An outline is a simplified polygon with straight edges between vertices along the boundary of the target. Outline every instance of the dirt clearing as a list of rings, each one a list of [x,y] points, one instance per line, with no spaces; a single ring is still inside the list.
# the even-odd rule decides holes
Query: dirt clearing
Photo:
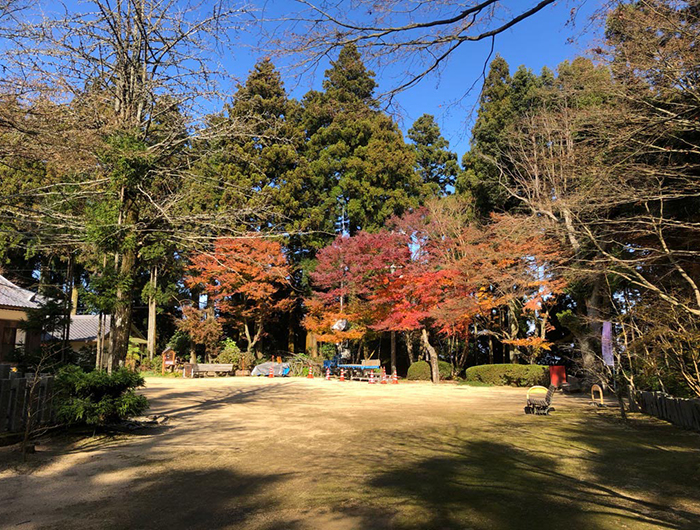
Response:
[[[151,401],[150,414],[167,414],[171,419],[166,425],[127,436],[99,436],[75,442],[60,438],[45,443],[27,465],[14,464],[6,448],[0,456],[0,527],[27,529],[53,528],[88,529],[429,529],[615,529],[700,528],[700,437],[654,420],[637,418],[624,425],[612,414],[593,410],[583,398],[555,396],[556,412],[547,418],[523,415],[524,390],[424,384],[377,385],[316,379],[218,378],[189,380],[152,378],[144,391]]]

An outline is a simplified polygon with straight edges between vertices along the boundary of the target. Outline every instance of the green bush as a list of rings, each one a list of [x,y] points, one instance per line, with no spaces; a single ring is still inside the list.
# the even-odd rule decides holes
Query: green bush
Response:
[[[246,369],[248,370],[252,369],[255,363],[255,357],[253,353],[246,352],[242,352],[237,345],[236,342],[231,339],[225,339],[222,344],[222,349],[220,354],[215,359],[215,363],[228,364],[232,364],[235,371],[236,370]]]
[[[414,363],[409,367],[407,375],[407,380],[431,380],[431,375],[430,364],[426,361],[419,361]],[[448,379],[452,376],[452,366],[448,363],[444,361],[438,361],[438,369],[441,380]]]
[[[465,379],[467,381],[481,382],[493,385],[526,387],[538,385],[548,385],[549,381],[549,370],[548,366],[534,365],[504,364],[495,364],[491,365],[482,365],[471,367],[466,370]]]
[[[147,357],[143,358],[139,367],[139,371],[144,371],[161,372],[162,368],[162,355],[156,355],[152,360]]]
[[[139,374],[123,368],[109,374],[105,371],[86,372],[75,366],[66,366],[60,370],[56,378],[57,417],[59,421],[71,424],[84,424],[98,426],[112,423],[142,414],[148,407],[148,401],[144,396],[136,394],[133,390],[144,385],[143,377]]]
[[[335,344],[329,343],[322,343],[319,349],[320,354],[323,359],[332,359],[338,354],[338,350]]]

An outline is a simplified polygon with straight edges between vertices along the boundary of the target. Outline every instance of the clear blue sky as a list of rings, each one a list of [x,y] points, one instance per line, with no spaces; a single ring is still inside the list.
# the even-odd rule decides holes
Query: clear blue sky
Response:
[[[445,136],[450,142],[451,148],[460,156],[469,149],[470,130],[474,108],[482,83],[480,77],[490,50],[490,42],[466,43],[452,57],[440,76],[425,79],[418,85],[400,94],[396,99],[398,110],[395,116],[404,132],[408,130],[413,122],[422,114],[427,113],[435,115]],[[589,27],[589,18],[601,6],[602,0],[562,0],[520,23],[507,32],[497,37],[494,51],[504,57],[511,67],[511,73],[522,64],[538,73],[544,65],[554,70],[558,63],[584,53],[597,36]],[[240,47],[234,52],[235,56],[227,65],[231,74],[243,79],[260,55]],[[286,77],[285,82],[293,97],[300,98],[309,88],[320,88],[323,71],[323,67],[314,75],[299,80]],[[386,71],[378,72],[379,91],[392,89],[392,73],[397,73],[401,66],[396,64]],[[292,0],[278,0],[267,4],[268,8],[273,3],[276,10],[297,9],[300,5]],[[569,23],[573,6],[580,6],[574,24]],[[476,80],[476,84],[471,93],[466,92]]]
[[[397,110],[394,116],[405,133],[414,121],[425,112],[436,116],[445,137],[450,141],[452,150],[460,156],[468,150],[471,124],[474,116],[475,105],[482,85],[480,77],[490,49],[490,42],[465,43],[450,59],[440,76],[425,79],[418,85],[396,96]],[[554,69],[561,62],[586,52],[596,35],[596,31],[586,31],[590,17],[601,5],[604,0],[561,0],[496,37],[494,52],[504,57],[514,71],[521,63],[538,73],[544,65]],[[240,34],[236,37],[239,42],[226,52],[222,62],[229,74],[242,81],[263,53],[251,48],[261,37],[252,32]],[[294,78],[282,68],[285,84],[293,97],[300,98],[311,88],[320,88],[324,68],[318,69],[315,76],[308,75],[304,78]],[[301,7],[295,0],[248,0],[257,10],[265,8],[267,16],[290,14]],[[401,65],[394,65],[385,71],[378,72],[379,92],[394,88],[392,76],[402,72]],[[95,9],[89,1],[65,0],[68,10],[82,11]],[[502,0],[516,11],[523,5],[522,0]],[[51,1],[42,0],[48,12],[61,9]],[[569,23],[572,7],[580,7],[573,25]],[[277,65],[294,61],[291,56],[276,61]],[[468,93],[469,88],[476,82],[474,89]],[[534,0],[528,0],[528,5],[534,5]],[[206,12],[206,0],[201,6]]]

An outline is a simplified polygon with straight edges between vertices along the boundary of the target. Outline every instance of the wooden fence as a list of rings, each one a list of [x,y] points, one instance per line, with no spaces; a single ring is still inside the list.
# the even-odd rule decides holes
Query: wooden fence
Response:
[[[24,430],[28,418],[31,423],[32,429],[52,423],[53,417],[52,403],[53,391],[53,376],[41,374],[37,377],[32,373],[23,374],[11,371],[10,365],[0,365],[0,432],[19,432]]]
[[[680,427],[700,432],[700,399],[690,399],[676,398],[661,392],[638,391],[636,394],[636,402],[641,412],[651,415],[669,422]]]

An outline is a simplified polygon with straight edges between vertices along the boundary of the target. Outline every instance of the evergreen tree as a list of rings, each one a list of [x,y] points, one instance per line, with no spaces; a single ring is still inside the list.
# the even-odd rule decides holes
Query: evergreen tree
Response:
[[[435,195],[445,195],[450,193],[455,184],[455,180],[460,170],[457,160],[457,155],[449,150],[449,142],[443,137],[433,116],[425,113],[416,121],[408,132],[408,137],[412,140],[416,159],[416,169],[427,189],[426,194]]]
[[[288,98],[279,73],[268,58],[256,64],[244,83],[238,86],[231,104],[226,107],[226,115],[212,118],[212,129],[230,131],[215,142],[198,147],[205,153],[200,165],[204,177],[201,185],[191,191],[198,211],[235,209],[248,213],[240,220],[242,225],[233,227],[242,230],[255,230],[273,227],[285,229],[286,214],[297,210],[298,205],[292,188],[296,187],[294,171],[299,161],[299,152],[303,139],[300,129],[294,123],[299,104]]]
[[[394,122],[377,108],[374,92],[376,85],[373,72],[366,69],[355,46],[345,46],[326,74],[323,93],[313,92],[306,96],[304,102],[304,123],[308,137],[306,152],[309,164],[307,171],[315,204],[309,204],[308,217],[324,235],[316,240],[317,248],[328,242],[333,233],[344,230],[352,234],[360,230],[377,230],[390,217],[418,205],[421,195],[420,177],[413,171],[414,157]]]
[[[512,100],[513,92],[512,81],[507,62],[498,54],[491,63],[489,72],[485,80],[481,95],[477,119],[472,130],[471,150],[463,156],[464,171],[457,183],[457,192],[469,192],[473,194],[478,212],[483,216],[493,211],[505,209],[509,197],[501,187],[499,181],[499,172],[492,160],[497,159],[503,147],[503,136],[508,126],[512,122],[514,113]]]

